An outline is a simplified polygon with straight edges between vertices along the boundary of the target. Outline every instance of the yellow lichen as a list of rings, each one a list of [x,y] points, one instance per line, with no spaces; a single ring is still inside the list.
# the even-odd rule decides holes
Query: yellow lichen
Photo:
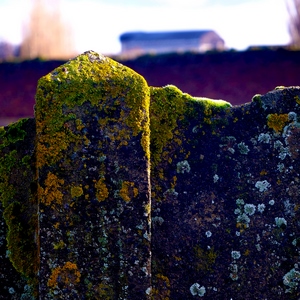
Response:
[[[51,122],[51,118],[56,118],[53,116],[48,116],[47,120],[40,121],[37,118],[37,131],[38,135],[37,152],[37,167],[40,168],[45,165],[49,165],[53,164],[59,160],[62,156],[63,151],[66,150],[71,142],[75,142],[79,140],[79,137],[77,137],[68,129],[64,129],[56,128],[57,131],[61,130],[61,132],[51,132],[49,129],[49,132],[45,134],[39,134],[40,129],[42,132],[44,125]],[[48,118],[50,119],[48,122]]]
[[[54,250],[63,249],[65,247],[65,243],[61,240],[59,242],[53,245]]]
[[[148,203],[144,206],[145,212],[145,213],[148,217],[150,215],[151,211],[151,205],[152,204]]]
[[[96,196],[99,202],[103,201],[108,198],[109,194],[109,192],[104,181],[106,180],[104,178],[100,178],[96,183],[95,185],[96,191]]]
[[[294,98],[296,102],[296,103],[300,105],[300,98],[297,94]]]
[[[61,223],[57,222],[53,225],[55,229],[58,229],[60,225],[60,224]]]
[[[269,174],[268,173],[268,171],[264,169],[260,172],[261,177],[262,176]]]
[[[278,133],[282,132],[284,128],[287,124],[289,120],[288,118],[288,114],[278,114],[274,113],[276,114],[269,114],[267,117],[267,123],[268,127],[272,129],[277,133]]]
[[[156,288],[152,288],[151,297],[151,299],[158,299],[169,300],[170,294],[170,281],[168,277],[163,275],[164,274],[157,274],[154,279]]]
[[[96,293],[97,298],[94,299],[105,299],[110,300],[114,299],[114,290],[112,286],[107,283],[101,282],[99,285],[94,287],[94,289]]]
[[[79,197],[82,195],[83,195],[83,190],[81,186],[72,186],[71,189],[71,196],[72,198]]]

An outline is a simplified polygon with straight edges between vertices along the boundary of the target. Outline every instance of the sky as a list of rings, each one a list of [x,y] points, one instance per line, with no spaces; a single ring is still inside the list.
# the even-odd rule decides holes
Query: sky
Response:
[[[75,48],[79,54],[90,49],[105,54],[118,54],[121,50],[119,37],[122,33],[130,31],[144,31],[148,32],[157,31],[206,30],[206,29],[215,30],[224,40],[227,47],[239,50],[244,50],[250,46],[265,45],[284,45],[290,42],[290,36],[288,30],[288,21],[289,17],[285,0],[84,0],[47,0],[51,2],[60,1],[61,10],[64,20],[71,29]],[[0,41],[6,41],[16,44],[21,43],[23,31],[22,27],[28,20],[33,0],[0,0]]]

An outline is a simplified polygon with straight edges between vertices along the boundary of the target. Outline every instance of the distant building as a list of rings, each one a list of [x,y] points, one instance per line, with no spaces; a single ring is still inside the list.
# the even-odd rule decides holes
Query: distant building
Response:
[[[180,52],[205,52],[209,50],[224,50],[225,46],[224,40],[215,32],[212,30],[203,30],[199,31],[193,31],[147,32],[131,32],[125,33],[120,36],[120,40],[122,45],[122,54],[127,55],[138,55],[150,53],[159,54],[159,53]]]

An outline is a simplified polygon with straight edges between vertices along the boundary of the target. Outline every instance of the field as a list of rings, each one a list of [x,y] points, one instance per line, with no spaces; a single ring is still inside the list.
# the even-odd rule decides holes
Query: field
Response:
[[[149,55],[130,60],[122,60],[118,57],[114,58],[144,76],[150,86],[161,86],[172,84],[193,96],[200,96],[229,101],[233,106],[249,102],[255,94],[263,94],[273,89],[277,86],[287,86],[300,85],[300,52],[281,49],[274,50],[266,49],[261,49],[256,51],[234,52],[218,52],[203,54],[197,54],[187,53],[183,54]],[[65,62],[63,61],[45,61],[37,60],[0,64],[0,126],[22,117],[32,117],[34,113],[35,93],[38,79]]]

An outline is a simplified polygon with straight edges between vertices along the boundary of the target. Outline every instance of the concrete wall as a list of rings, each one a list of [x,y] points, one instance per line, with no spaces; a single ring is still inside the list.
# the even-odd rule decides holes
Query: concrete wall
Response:
[[[279,88],[265,95],[256,95],[250,103],[232,108],[228,102],[192,97],[173,86],[150,88],[141,75],[90,50],[61,66],[39,80],[36,96],[35,118],[22,120],[0,129],[0,189],[1,211],[0,254],[1,272],[0,299],[98,299],[262,299],[299,299],[298,283],[300,279],[299,256],[299,166],[300,126],[299,121],[300,87]]]

